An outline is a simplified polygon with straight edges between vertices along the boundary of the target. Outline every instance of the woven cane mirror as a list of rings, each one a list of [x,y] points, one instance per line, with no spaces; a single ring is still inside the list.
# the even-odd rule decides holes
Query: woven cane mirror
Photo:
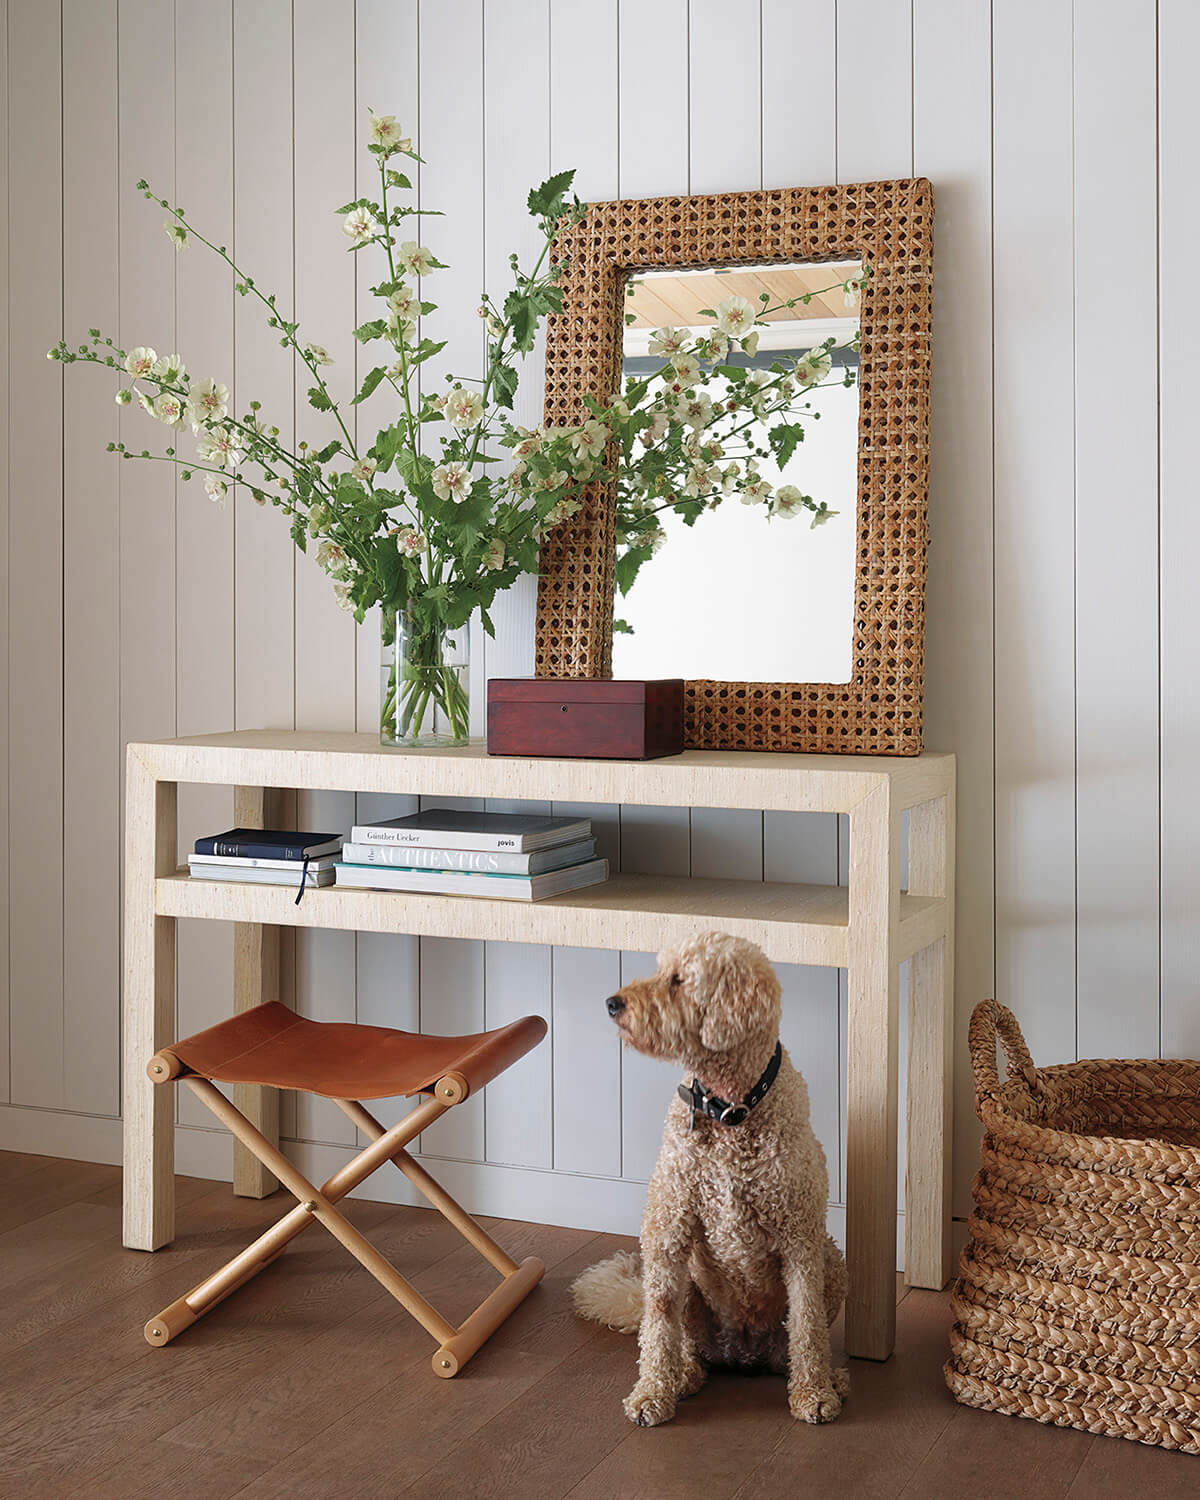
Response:
[[[572,424],[585,417],[584,392],[606,402],[658,347],[653,329],[668,321],[685,328],[729,293],[773,307],[750,365],[799,358],[819,340],[834,339],[832,378],[806,395],[805,440],[771,478],[810,491],[829,511],[827,526],[727,503],[685,525],[666,507],[663,546],[618,598],[617,484],[589,486],[581,510],[543,542],[538,592],[536,671],[552,677],[686,677],[685,744],[695,748],[908,755],[921,751],[927,520],[933,196],[929,182],[920,180],[596,204],[559,241],[563,311],[550,319],[546,341],[546,425]]]

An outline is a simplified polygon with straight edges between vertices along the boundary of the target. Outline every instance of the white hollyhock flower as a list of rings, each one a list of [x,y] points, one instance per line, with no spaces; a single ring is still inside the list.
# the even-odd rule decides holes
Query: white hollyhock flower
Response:
[[[659,442],[666,433],[669,426],[669,419],[666,413],[660,411],[654,415],[649,425],[639,434],[640,440],[644,446],[649,447]]]
[[[206,421],[215,422],[223,420],[227,414],[229,395],[228,387],[207,377],[191,384],[187,406],[187,415],[195,432]]]
[[[186,375],[186,371],[182,357],[176,353],[163,356],[155,361],[152,371],[153,375],[161,381],[170,384],[177,384],[183,381]]]
[[[537,489],[544,491],[551,491],[561,489],[569,483],[569,478],[566,472],[555,470],[540,478],[537,482]]]
[[[337,544],[328,540],[323,540],[318,546],[315,556],[319,566],[332,573],[336,573],[344,568],[348,560],[345,550]]]
[[[524,462],[518,462],[508,476],[507,485],[515,491],[519,492],[524,484],[527,466]]]
[[[453,461],[435,469],[432,475],[432,482],[435,493],[440,499],[460,501],[465,498],[471,487],[470,471],[465,463]]]
[[[184,410],[182,401],[177,395],[171,392],[163,391],[158,397],[154,405],[154,413],[160,421],[177,429],[182,428]]]
[[[138,390],[136,393],[138,403],[144,412],[151,416],[156,415],[153,399],[145,392]]]
[[[832,353],[822,346],[810,351],[808,355],[798,361],[795,367],[795,377],[801,386],[811,386],[819,383],[827,377],[832,367]]]
[[[719,361],[725,358],[729,350],[729,340],[727,336],[720,332],[715,331],[704,341],[706,358],[712,361]]]
[[[157,359],[157,354],[153,348],[140,346],[130,351],[125,360],[125,369],[132,376],[136,378],[150,375]]]
[[[716,479],[714,466],[700,462],[691,466],[681,492],[687,497],[697,497],[713,488]]]
[[[701,372],[699,364],[695,358],[689,354],[679,354],[672,359],[672,368],[674,375],[674,379],[669,381],[669,388],[673,390],[677,384],[683,387],[691,387],[700,377]]]
[[[364,483],[369,482],[376,470],[377,466],[375,462],[367,458],[363,458],[356,461],[351,467],[350,471],[353,477]]]
[[[572,499],[563,499],[556,503],[547,513],[542,524],[544,529],[552,528],[561,524],[578,512],[580,508],[580,502]]]
[[[722,473],[721,480],[721,487],[724,492],[728,493],[736,488],[741,476],[740,464],[733,462],[726,466]]]
[[[198,454],[207,462],[214,463],[223,468],[235,469],[244,461],[244,454],[238,447],[232,436],[227,430],[220,428],[200,432],[196,445]]]
[[[490,571],[496,571],[504,566],[506,550],[504,541],[499,538],[493,538],[489,543],[483,560],[485,568]]]
[[[334,597],[339,607],[347,612],[353,612],[354,607],[351,595],[351,584],[344,581],[335,581],[332,586]]]
[[[745,297],[734,294],[717,304],[717,328],[727,335],[740,338],[753,327],[755,320],[755,308]]]
[[[512,450],[515,458],[519,460],[526,459],[539,448],[541,441],[541,435],[538,431],[517,427],[516,431],[520,436],[520,441]]]
[[[793,517],[798,514],[803,507],[803,497],[800,491],[793,485],[783,485],[776,491],[771,504],[771,514],[785,519]]]
[[[419,303],[414,291],[406,284],[401,283],[390,295],[387,300],[389,308],[402,320],[408,321],[415,317],[419,311]]]
[[[169,219],[164,222],[163,228],[168,237],[173,243],[178,254],[187,245],[188,235],[186,227],[175,219]]]
[[[397,546],[402,555],[411,557],[416,556],[425,549],[425,537],[420,531],[412,527],[404,527],[395,532]]]
[[[389,155],[398,151],[411,151],[411,138],[403,137],[402,130],[394,115],[378,115],[369,110],[370,134],[375,144],[385,147]]]
[[[445,405],[445,417],[455,428],[466,429],[478,424],[484,414],[484,404],[480,394],[462,387],[456,386],[449,392]]]
[[[324,347],[316,343],[309,342],[304,347],[305,352],[312,364],[319,366],[334,364],[334,359]]]
[[[343,233],[357,244],[364,242],[370,238],[374,232],[374,224],[369,210],[364,207],[360,207],[353,210],[344,217],[342,225]]]
[[[211,473],[205,475],[204,487],[209,499],[223,508],[228,487],[227,483],[216,475]]]
[[[843,299],[844,307],[848,310],[857,309],[860,300],[862,283],[860,279],[854,278],[845,282],[843,286]]]
[[[670,327],[654,330],[649,341],[649,354],[669,358],[682,352],[688,339],[683,330]]]
[[[705,392],[690,395],[677,406],[677,414],[682,421],[697,430],[707,425],[712,415],[712,400]]]
[[[756,354],[759,346],[760,336],[759,330],[755,329],[742,339],[742,349],[747,356],[752,357]]]
[[[828,522],[839,514],[839,512],[823,507],[815,513],[814,513],[810,528],[813,529]]]
[[[424,275],[433,268],[434,258],[429,250],[414,241],[401,242],[398,251],[397,258],[402,267],[411,275],[419,277]]]
[[[569,439],[570,445],[577,459],[586,461],[600,456],[604,449],[608,436],[607,431],[601,422],[594,418],[589,418]]]
[[[773,487],[768,481],[756,475],[748,476],[747,482],[742,487],[740,498],[743,505],[753,505],[767,501],[771,494]]]

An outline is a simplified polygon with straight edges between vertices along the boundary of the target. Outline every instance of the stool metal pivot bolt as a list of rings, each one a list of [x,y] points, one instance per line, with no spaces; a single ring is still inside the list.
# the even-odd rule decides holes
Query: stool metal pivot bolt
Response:
[[[308,1021],[275,1001],[244,1012],[153,1055],[146,1070],[156,1084],[178,1079],[196,1095],[297,1199],[297,1206],[238,1255],[148,1322],[143,1333],[150,1344],[165,1345],[274,1261],[290,1241],[316,1221],[321,1222],[438,1342],[431,1367],[442,1378],[454,1377],[541,1280],[546,1267],[535,1256],[516,1263],[404,1148],[424,1129],[521,1058],[544,1038],[547,1028],[542,1017],[528,1016],[498,1030],[462,1037],[416,1035],[379,1027]],[[458,1327],[450,1324],[334,1206],[388,1161],[501,1273],[502,1281]],[[215,1082],[244,1083],[305,1090],[331,1099],[372,1142],[318,1189],[228,1101]],[[385,1130],[359,1100],[417,1094],[427,1096],[397,1125]]]

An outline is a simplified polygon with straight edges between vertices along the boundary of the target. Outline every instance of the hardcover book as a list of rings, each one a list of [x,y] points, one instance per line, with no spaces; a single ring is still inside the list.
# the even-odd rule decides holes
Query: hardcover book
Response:
[[[367,825],[354,825],[350,841],[356,844],[385,844],[444,849],[464,849],[529,853],[587,838],[591,833],[591,820],[480,812],[441,808]]]
[[[532,853],[465,849],[431,848],[410,845],[346,843],[341,851],[344,864],[377,865],[433,870],[472,871],[481,873],[531,875],[544,873],[591,859],[595,853],[595,839],[587,839]]]
[[[194,847],[194,854],[241,858],[276,859],[295,862],[340,852],[345,836],[298,831],[236,828],[221,834],[198,839]]]
[[[489,874],[466,871],[440,871],[393,867],[337,864],[335,885],[344,887],[532,901],[562,894],[605,881],[608,876],[608,861],[600,859],[535,876]]]
[[[198,863],[191,859],[189,863],[190,875],[194,878],[247,883],[275,884],[298,888],[300,883],[301,865],[297,862],[284,866],[271,867],[228,864]],[[317,868],[310,866],[303,874],[306,887],[320,887],[334,884],[335,870],[332,866]]]

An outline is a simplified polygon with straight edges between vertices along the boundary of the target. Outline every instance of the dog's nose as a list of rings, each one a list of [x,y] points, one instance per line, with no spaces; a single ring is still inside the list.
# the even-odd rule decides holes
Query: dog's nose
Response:
[[[607,1011],[610,1017],[616,1018],[626,1007],[626,1001],[618,995],[611,995],[605,1002]]]

